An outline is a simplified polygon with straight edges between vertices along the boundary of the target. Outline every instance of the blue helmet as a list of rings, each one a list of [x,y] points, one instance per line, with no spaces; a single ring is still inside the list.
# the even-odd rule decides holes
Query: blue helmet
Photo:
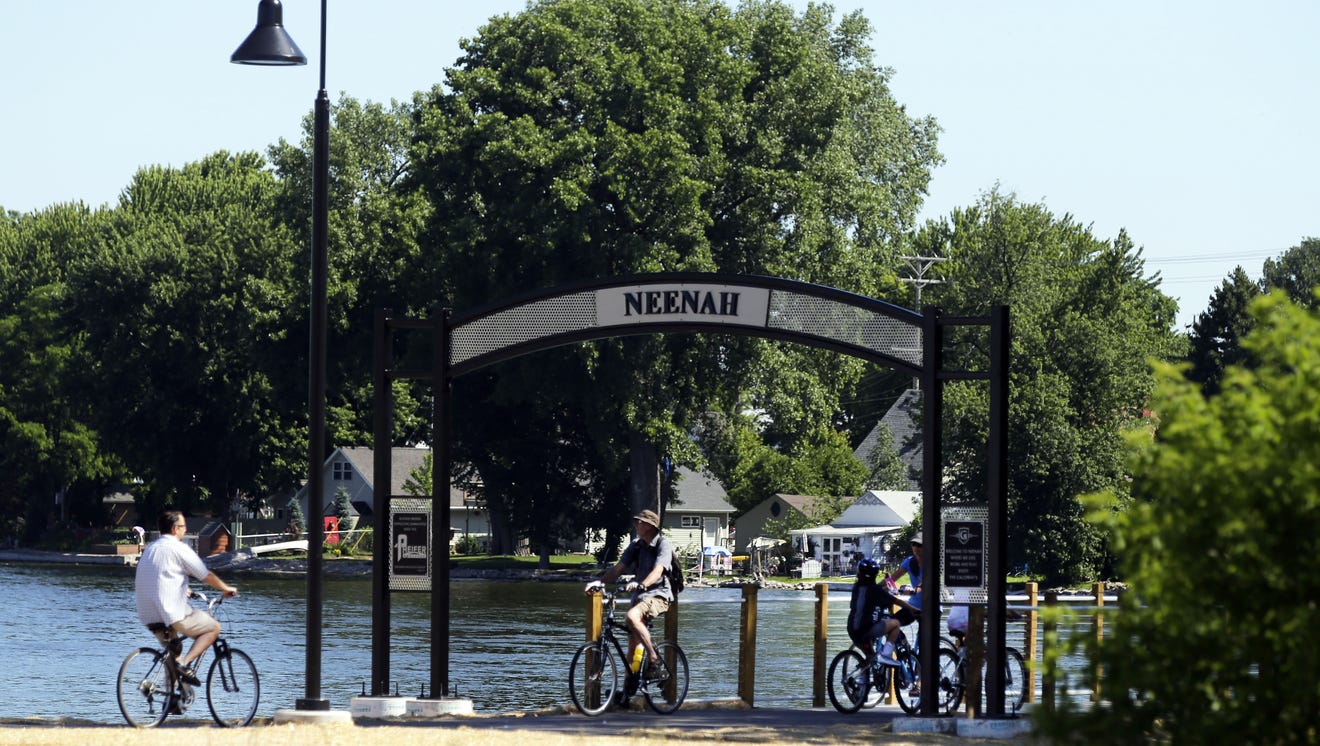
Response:
[[[866,558],[858,563],[857,580],[874,581],[879,573],[880,566],[878,562],[870,558]]]

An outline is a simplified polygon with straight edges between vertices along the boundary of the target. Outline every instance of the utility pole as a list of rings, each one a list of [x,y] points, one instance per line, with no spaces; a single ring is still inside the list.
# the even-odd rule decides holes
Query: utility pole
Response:
[[[935,256],[901,256],[908,264],[908,269],[915,275],[911,277],[901,277],[900,281],[912,284],[915,288],[915,297],[914,310],[920,311],[922,290],[926,285],[945,284],[945,280],[941,279],[927,278],[926,273],[937,263],[947,261],[947,257]],[[921,387],[919,378],[913,377],[913,388],[917,389]]]

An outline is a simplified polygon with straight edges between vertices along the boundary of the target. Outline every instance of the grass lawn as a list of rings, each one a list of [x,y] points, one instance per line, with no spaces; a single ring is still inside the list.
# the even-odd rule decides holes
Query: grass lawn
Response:
[[[539,567],[540,560],[538,556],[496,555],[451,555],[451,561],[458,567],[477,569],[515,569],[534,570]],[[568,554],[564,555],[550,555],[550,569],[565,570],[593,569],[596,565],[594,557],[586,554]],[[583,567],[589,564],[590,568]]]

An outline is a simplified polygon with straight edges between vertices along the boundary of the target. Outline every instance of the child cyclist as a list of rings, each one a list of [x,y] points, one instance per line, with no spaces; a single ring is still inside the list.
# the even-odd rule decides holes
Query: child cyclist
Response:
[[[875,560],[868,558],[858,563],[857,576],[852,592],[847,627],[849,636],[863,651],[869,660],[876,660],[883,665],[898,666],[898,661],[893,658],[893,643],[897,638],[900,626],[905,626],[916,620],[918,613],[916,608],[892,594],[886,584],[876,582],[880,566]],[[885,641],[876,659],[872,657],[875,653],[872,641],[881,638]],[[891,616],[890,609],[897,604],[898,612]]]

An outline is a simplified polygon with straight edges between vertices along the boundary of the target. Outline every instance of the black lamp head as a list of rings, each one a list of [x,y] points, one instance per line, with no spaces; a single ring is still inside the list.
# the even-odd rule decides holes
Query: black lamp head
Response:
[[[241,45],[231,56],[231,63],[241,64],[279,66],[303,65],[307,64],[307,58],[284,29],[282,21],[282,6],[279,0],[259,0],[257,25]]]

